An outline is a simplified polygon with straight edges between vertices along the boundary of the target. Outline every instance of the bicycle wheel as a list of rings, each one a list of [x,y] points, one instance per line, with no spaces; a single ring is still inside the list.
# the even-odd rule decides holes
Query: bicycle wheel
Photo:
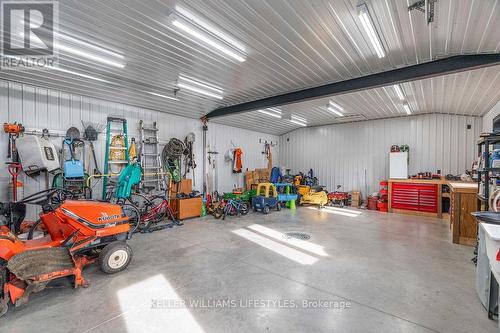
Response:
[[[142,194],[136,193],[132,193],[128,199],[129,202],[138,208],[142,215],[146,210],[147,212],[148,208],[152,206],[151,199],[153,199],[149,197]]]
[[[122,210],[125,215],[129,218],[129,222],[132,234],[133,233],[135,233],[141,223],[141,214],[138,208],[135,206],[131,204],[123,204],[122,206]]]
[[[239,208],[240,214],[243,215],[249,214],[248,213],[250,209],[248,204],[244,202],[242,202]]]

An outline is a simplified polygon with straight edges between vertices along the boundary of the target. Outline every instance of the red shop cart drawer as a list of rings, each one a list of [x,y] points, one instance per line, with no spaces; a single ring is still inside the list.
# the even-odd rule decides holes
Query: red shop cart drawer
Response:
[[[404,183],[392,183],[391,202],[391,207],[394,209],[398,209],[437,213],[438,205],[438,186],[435,184],[426,184]]]

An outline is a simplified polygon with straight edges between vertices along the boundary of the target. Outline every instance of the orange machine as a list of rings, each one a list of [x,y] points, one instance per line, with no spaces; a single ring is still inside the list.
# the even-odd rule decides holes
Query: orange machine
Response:
[[[43,290],[50,281],[57,278],[68,276],[74,276],[74,287],[88,286],[82,275],[82,268],[97,261],[102,271],[109,274],[119,272],[127,267],[132,257],[132,249],[125,243],[131,236],[129,223],[131,218],[137,218],[140,212],[127,216],[121,206],[104,202],[65,200],[69,196],[68,191],[59,189],[50,189],[32,195],[19,202],[9,203],[0,203],[0,214],[5,217],[6,222],[0,224],[0,316],[7,311],[9,302],[17,306],[27,303],[30,293]],[[42,205],[42,212],[38,221],[34,223],[23,222],[27,204]]]

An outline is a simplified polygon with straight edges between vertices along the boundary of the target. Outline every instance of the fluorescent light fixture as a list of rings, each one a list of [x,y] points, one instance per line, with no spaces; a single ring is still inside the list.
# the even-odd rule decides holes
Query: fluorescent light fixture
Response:
[[[117,61],[111,60],[110,59],[87,52],[83,51],[79,49],[62,44],[59,43],[57,46],[58,49],[70,53],[86,58],[109,65],[120,68],[124,68],[125,64],[122,63]]]
[[[89,48],[102,53],[105,53],[113,57],[119,58],[120,59],[124,59],[125,57],[121,54],[112,51],[102,47],[89,43],[73,37],[64,34],[58,33],[56,33],[60,40],[61,39],[66,40],[76,44],[78,44],[87,48]]]
[[[342,112],[344,111],[343,107],[332,101],[329,101],[329,105],[327,106],[327,110],[341,117],[345,115]]]
[[[269,108],[262,110],[258,110],[258,112],[277,118],[281,118],[282,116],[282,114],[280,110],[276,108]]]
[[[102,82],[108,82],[109,84],[109,81],[89,75],[83,73],[77,72],[59,67],[48,67],[48,68],[56,70],[62,72],[78,76],[94,80]]]
[[[165,95],[152,92],[146,92],[149,94],[160,97],[176,101],[180,101],[179,100],[178,98]]]
[[[177,5],[171,19],[174,26],[179,29],[185,32],[199,41],[203,42],[206,46],[210,46],[210,50],[216,50],[240,62],[244,62],[246,59],[245,47],[225,33],[214,27],[190,12]]]
[[[403,107],[405,111],[408,114],[406,115],[410,115],[412,114],[409,106],[408,103],[403,103]]]
[[[104,56],[100,56],[65,44],[61,44],[59,40],[56,46],[56,49],[64,51],[70,53],[115,67],[124,68],[125,64],[119,61],[116,61]],[[124,56],[122,55],[97,46],[66,35],[58,34],[56,36],[69,41],[100,52],[105,53],[109,56],[115,57],[120,59],[124,59]],[[19,33],[21,38],[24,38],[24,32]]]
[[[307,120],[304,118],[299,116],[293,115],[291,115],[291,119],[294,120],[305,123],[307,123]]]
[[[177,86],[182,89],[184,89],[210,97],[217,99],[223,99],[223,90],[220,88],[201,81],[196,79],[194,79],[181,75],[179,75]]]
[[[241,51],[245,52],[245,48],[242,44],[223,32],[209,24],[203,20],[194,15],[187,10],[183,8],[178,5],[176,5],[175,9],[177,13],[183,16],[187,19],[192,21],[206,30],[211,32],[213,34],[224,40]]]
[[[372,45],[376,52],[378,57],[381,58],[385,57],[385,53],[382,44],[374,26],[373,21],[368,10],[367,4],[363,3],[357,7],[358,9],[358,16],[367,35]]]
[[[297,125],[305,127],[306,125],[307,127],[307,120],[304,118],[299,116],[293,115],[291,115],[291,117],[290,122],[291,122]]]
[[[292,119],[291,121],[290,119],[290,122],[295,124],[298,125],[305,127],[308,125],[306,124]]]
[[[393,87],[395,90],[398,97],[401,101],[404,101],[405,99],[402,89],[401,89],[400,85],[396,84],[394,85],[393,86]]]

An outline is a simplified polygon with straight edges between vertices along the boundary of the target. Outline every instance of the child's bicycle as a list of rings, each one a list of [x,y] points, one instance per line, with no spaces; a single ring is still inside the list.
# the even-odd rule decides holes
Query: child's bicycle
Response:
[[[245,216],[249,211],[249,207],[247,203],[237,199],[230,199],[224,202],[214,209],[214,217],[217,219],[221,218],[225,221],[226,216],[236,216],[240,214]]]

